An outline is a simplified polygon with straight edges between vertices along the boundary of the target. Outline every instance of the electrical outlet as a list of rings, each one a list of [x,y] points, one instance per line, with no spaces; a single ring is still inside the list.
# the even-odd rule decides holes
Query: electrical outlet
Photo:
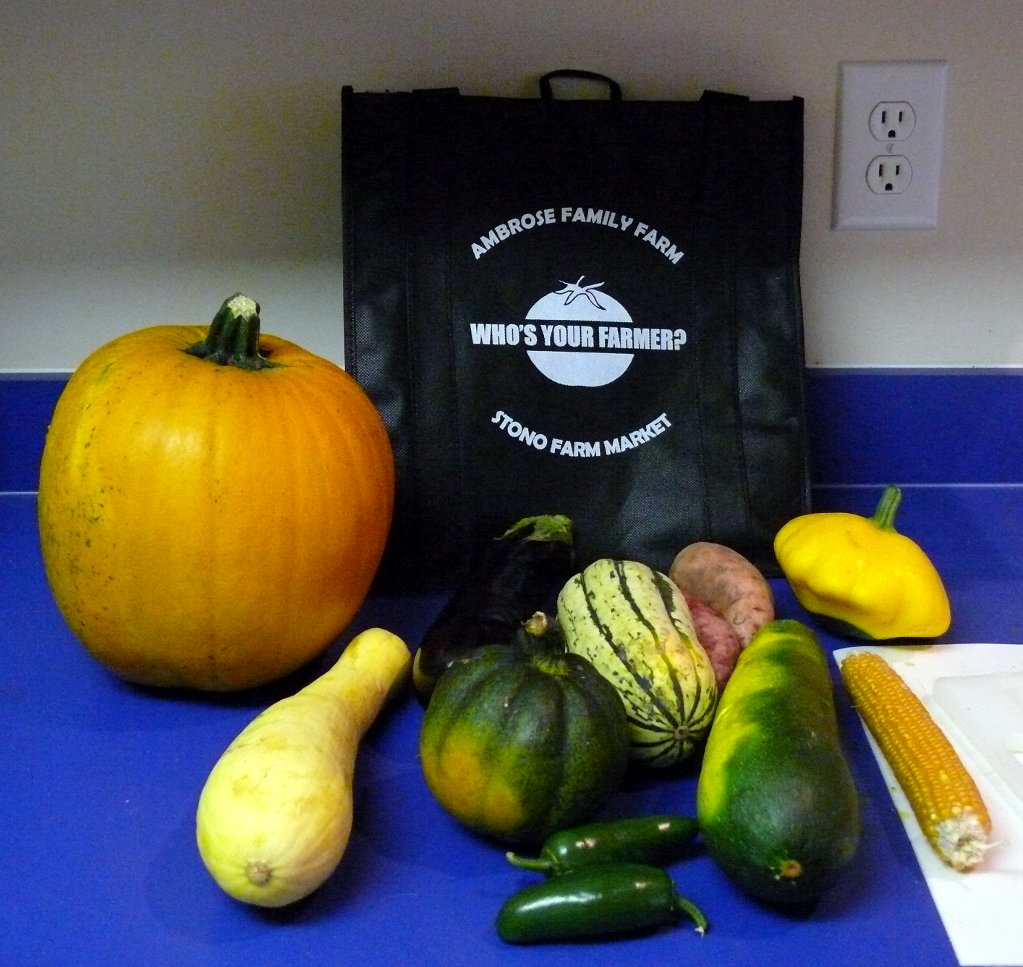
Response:
[[[900,155],[881,155],[874,158],[868,166],[866,174],[866,182],[871,191],[880,195],[902,194],[909,189],[912,179],[912,167],[907,157]]]
[[[832,224],[835,229],[920,229],[937,227],[947,78],[947,61],[897,61],[893,62],[845,62],[840,65],[840,94],[835,146],[835,177]]]
[[[915,127],[916,119],[915,111],[910,103],[906,101],[893,102],[889,101],[882,101],[875,106],[869,115],[868,127],[875,140],[882,142],[906,140],[912,133]]]

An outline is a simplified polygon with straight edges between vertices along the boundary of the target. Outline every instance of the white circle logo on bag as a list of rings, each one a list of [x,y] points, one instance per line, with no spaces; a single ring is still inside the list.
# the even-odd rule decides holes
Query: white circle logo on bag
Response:
[[[554,382],[568,386],[602,386],[612,382],[625,373],[633,358],[633,352],[595,351],[600,332],[606,337],[611,325],[620,333],[622,324],[631,327],[632,319],[622,304],[605,292],[598,291],[604,286],[604,281],[583,285],[583,276],[574,283],[562,281],[562,288],[545,295],[533,304],[524,318],[538,326],[541,343],[552,348],[526,350],[528,357],[538,370]]]
[[[470,326],[472,342],[476,345],[524,346],[531,362],[547,378],[560,385],[595,387],[611,384],[627,371],[637,351],[678,351],[686,345],[686,330],[635,326],[625,306],[604,290],[604,281],[583,284],[586,276],[580,276],[575,283],[559,280],[560,287],[545,294],[531,306],[522,324],[474,323]]]

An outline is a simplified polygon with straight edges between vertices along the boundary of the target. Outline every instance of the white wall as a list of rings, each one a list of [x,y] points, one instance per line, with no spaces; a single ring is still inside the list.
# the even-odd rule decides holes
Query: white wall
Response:
[[[802,269],[808,363],[812,366],[1023,366],[1023,3],[1018,0],[759,0],[559,0],[332,0],[5,0],[0,18],[0,370],[71,369],[92,349],[121,332],[156,322],[206,322],[224,297],[241,288],[263,303],[264,328],[342,361],[339,181],[340,87],[347,83],[363,90],[454,85],[471,94],[532,95],[538,75],[557,66],[585,67],[613,75],[631,97],[695,97],[705,87],[757,96],[806,98],[806,187]],[[913,232],[836,232],[829,227],[837,63],[862,59],[944,59],[951,64],[940,228]]]

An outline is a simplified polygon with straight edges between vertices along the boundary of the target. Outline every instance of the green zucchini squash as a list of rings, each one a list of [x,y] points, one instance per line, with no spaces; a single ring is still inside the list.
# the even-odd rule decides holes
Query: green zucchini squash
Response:
[[[566,582],[558,598],[558,618],[568,650],[584,657],[617,688],[627,711],[630,729],[630,758],[649,767],[669,767],[686,759],[703,742],[711,726],[718,695],[715,673],[709,657],[697,639],[690,612],[681,591],[668,577],[637,561],[600,559]]]
[[[776,620],[762,626],[742,654],[722,694],[704,754],[697,790],[697,815],[706,848],[726,875],[752,896],[770,902],[809,902],[821,894],[853,857],[859,840],[860,812],[857,791],[841,747],[830,674],[826,658],[814,633],[797,620]]]

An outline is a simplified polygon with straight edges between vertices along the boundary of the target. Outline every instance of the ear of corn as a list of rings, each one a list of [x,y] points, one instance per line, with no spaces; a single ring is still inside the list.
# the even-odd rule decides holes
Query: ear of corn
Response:
[[[987,808],[972,778],[947,738],[918,697],[913,693],[894,669],[878,653],[854,651],[841,662],[840,671],[854,705],[873,736],[903,791],[925,836],[942,860],[958,871],[968,871],[979,863],[988,847],[991,823]]]

